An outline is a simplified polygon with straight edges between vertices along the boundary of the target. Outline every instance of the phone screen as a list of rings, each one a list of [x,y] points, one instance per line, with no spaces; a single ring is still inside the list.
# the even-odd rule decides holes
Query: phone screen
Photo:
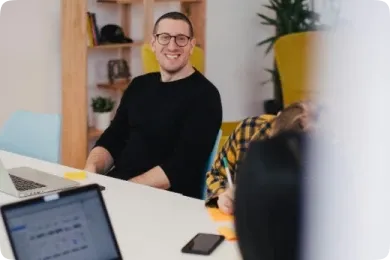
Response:
[[[201,254],[207,255],[211,253],[224,239],[224,237],[219,235],[212,234],[208,234],[200,233],[195,236],[191,241],[186,244],[182,251],[186,253]]]

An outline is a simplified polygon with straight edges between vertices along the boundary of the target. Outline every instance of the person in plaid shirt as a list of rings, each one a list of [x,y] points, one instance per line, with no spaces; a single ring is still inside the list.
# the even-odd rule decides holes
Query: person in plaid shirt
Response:
[[[236,173],[250,144],[254,140],[262,140],[276,135],[282,132],[289,130],[306,131],[309,127],[309,120],[311,116],[312,109],[308,101],[294,103],[290,105],[276,115],[263,115],[247,118],[240,123],[233,132],[228,139],[217,156],[210,171],[206,175],[207,194],[205,204],[209,207],[217,207],[223,212],[227,214],[233,214],[233,189],[228,187],[227,177],[223,162],[222,162],[225,157],[234,183]]]

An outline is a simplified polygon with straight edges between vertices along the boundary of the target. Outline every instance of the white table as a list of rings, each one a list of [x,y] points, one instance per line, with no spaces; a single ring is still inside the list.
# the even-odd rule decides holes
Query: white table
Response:
[[[198,232],[217,233],[217,227],[222,223],[216,223],[211,220],[204,207],[204,202],[177,194],[104,176],[90,173],[86,180],[79,181],[84,184],[95,182],[107,187],[103,194],[122,254],[125,259],[139,259],[146,260],[167,259],[171,260],[182,259],[219,259],[224,260],[241,259],[236,242],[225,241],[208,257],[184,254],[181,253],[181,248]],[[75,169],[30,158],[6,152],[0,150],[0,157],[6,168],[22,166],[27,166],[61,176],[66,172],[78,170]],[[0,247],[2,255],[10,259],[12,258],[12,252],[1,219],[0,230]],[[0,205],[19,200],[0,192]]]

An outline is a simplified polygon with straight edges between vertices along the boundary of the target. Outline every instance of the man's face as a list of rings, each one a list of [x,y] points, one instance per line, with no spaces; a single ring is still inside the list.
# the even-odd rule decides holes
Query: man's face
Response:
[[[169,73],[175,73],[179,71],[187,65],[191,54],[195,45],[195,40],[190,37],[190,32],[189,25],[185,21],[179,20],[167,19],[163,19],[158,24],[156,33],[153,38],[151,43],[153,51],[155,54],[161,68],[163,70]]]

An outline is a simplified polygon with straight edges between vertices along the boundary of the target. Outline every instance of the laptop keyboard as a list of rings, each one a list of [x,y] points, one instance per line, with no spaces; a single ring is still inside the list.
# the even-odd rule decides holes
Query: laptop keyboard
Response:
[[[46,186],[26,179],[15,176],[10,174],[10,176],[15,186],[18,191],[23,191],[40,188],[46,187]]]

